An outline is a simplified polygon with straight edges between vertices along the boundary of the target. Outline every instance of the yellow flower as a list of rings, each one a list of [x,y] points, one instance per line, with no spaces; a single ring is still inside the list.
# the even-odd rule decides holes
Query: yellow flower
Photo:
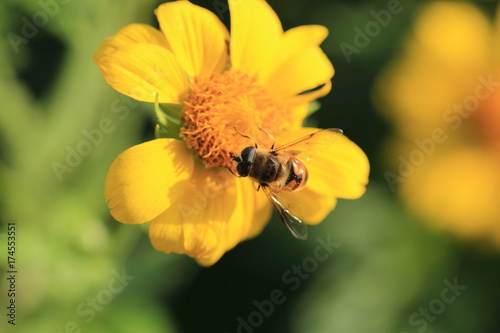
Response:
[[[498,57],[500,49],[499,14],[494,25],[474,5],[464,2],[450,2],[438,1],[426,6],[414,25],[411,37],[405,42],[403,54],[387,68],[379,78],[376,89],[380,109],[394,122],[399,137],[392,140],[393,163],[399,168],[397,175],[386,174],[390,185],[398,184],[401,196],[411,209],[439,229],[450,230],[463,237],[488,240],[494,244],[500,244],[500,163],[499,159],[500,119],[500,62]]]
[[[253,138],[263,147],[270,147],[270,138],[258,129],[257,123],[277,139],[278,144],[306,135],[315,129],[301,128],[310,101],[329,93],[334,69],[318,45],[327,37],[327,29],[321,26],[303,26],[283,32],[279,19],[266,2],[258,0],[230,0],[231,34],[213,13],[185,0],[161,4],[156,11],[161,30],[142,24],[129,25],[104,42],[93,58],[109,84],[119,92],[141,101],[154,102],[156,98],[164,110],[158,113],[162,125],[157,132],[160,138],[133,147],[120,154],[111,166],[105,185],[105,192],[113,218],[123,223],[136,224],[150,221],[149,236],[154,247],[159,251],[187,254],[203,265],[212,265],[226,252],[242,241],[259,234],[270,217],[271,207],[261,190],[257,192],[249,179],[233,177],[225,167],[233,165],[229,153],[237,153],[252,143],[237,134],[234,127]],[[310,175],[307,187],[297,193],[298,200],[302,200],[306,223],[318,223],[335,207],[337,198],[358,198],[364,193],[370,165],[360,148],[340,135],[334,146],[307,165]]]

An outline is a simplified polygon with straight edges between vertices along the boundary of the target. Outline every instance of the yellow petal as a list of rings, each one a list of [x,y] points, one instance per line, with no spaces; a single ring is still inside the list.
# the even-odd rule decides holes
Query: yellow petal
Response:
[[[176,1],[160,5],[155,12],[158,18],[161,29],[167,40],[169,47],[183,68],[191,77],[198,76],[208,76],[215,72],[220,72],[225,67],[228,57],[227,42],[229,38],[228,31],[215,14],[204,8],[193,4],[188,1]]]
[[[193,157],[182,141],[171,139],[156,139],[133,147],[120,154],[110,167],[105,185],[105,193],[112,216],[117,220],[124,223],[135,224],[146,222],[152,220],[166,210],[179,196],[182,189],[187,185],[193,171]]]
[[[293,54],[309,46],[318,46],[325,40],[328,35],[328,30],[326,27],[318,25],[305,25],[289,29],[284,33],[280,49],[282,56]]]
[[[132,24],[123,28],[113,36],[108,38],[101,44],[93,58],[93,61],[97,64],[102,57],[109,55],[127,45],[134,44],[154,44],[166,47],[166,40],[161,32],[151,26],[143,24]]]
[[[292,97],[309,90],[314,89],[328,83],[335,73],[332,65],[329,60],[319,47],[315,46],[311,46],[300,52],[296,53],[280,64],[264,83],[270,93],[280,97],[285,100]]]
[[[229,4],[231,20],[231,41],[230,45],[231,63],[233,68],[240,70],[251,75],[259,73],[269,61],[276,51],[279,46],[283,31],[280,21],[276,14],[268,4],[262,0],[229,0]]]
[[[167,48],[153,44],[132,44],[123,47],[111,54],[100,59],[98,65],[107,82],[116,90],[126,95],[138,100],[148,102],[154,102],[157,91],[159,94],[159,103],[179,103],[186,92],[188,84],[186,75],[183,71],[173,55]]]
[[[149,235],[151,243],[156,250],[168,253],[186,254],[184,243],[185,235],[184,237],[183,222],[181,216],[181,204],[185,194],[183,190],[179,199],[174,203],[163,213],[151,221],[149,228]]]
[[[286,130],[295,130],[301,128],[304,120],[307,117],[309,108],[309,103],[301,103],[303,104],[293,106],[289,106],[289,111],[290,119],[292,119],[291,123],[286,128]]]
[[[487,70],[488,58],[492,56],[491,47],[491,27],[483,14],[472,4],[465,2],[443,2],[435,1],[426,6],[415,25],[414,33],[405,46],[404,55],[390,66],[378,79],[377,90],[374,95],[380,108],[397,122],[399,135],[411,140],[427,138],[434,127],[448,129],[453,122],[447,120],[448,111],[455,109],[454,105],[462,104],[466,98],[475,94],[475,89],[480,83],[478,77],[491,72],[491,69]]]
[[[232,249],[240,242],[244,240],[255,236],[260,233],[270,218],[270,207],[267,201],[260,200],[263,198],[258,195],[264,193],[257,193],[254,187],[249,179],[241,179],[235,178],[237,194],[237,200],[235,209],[231,217],[226,224],[222,225],[220,243],[216,251],[212,255],[196,259],[198,263],[203,266],[209,266],[214,264],[222,257],[224,253]]]
[[[332,84],[330,80],[328,80],[324,85],[317,89],[313,90],[313,91],[298,95],[296,95],[286,100],[286,104],[291,105],[295,105],[300,104],[309,103],[315,100],[328,94],[332,88]]]
[[[500,2],[497,6],[495,13],[494,28],[493,32],[494,36],[493,35],[494,40],[493,43],[494,51],[495,53],[494,58],[498,59],[498,58],[500,54]]]
[[[224,169],[211,168],[207,169],[197,164],[190,183],[186,188],[178,202],[153,221],[150,226],[150,238],[153,245],[157,250],[168,253],[175,252],[197,258],[199,263],[206,266],[214,264],[226,252],[248,236],[252,226],[254,204],[249,192],[245,193],[241,182]]]
[[[269,220],[271,216],[272,210],[271,205],[262,190],[256,192],[255,186],[251,184],[251,180],[247,179],[239,179],[242,183],[243,202],[252,202],[254,203],[253,207],[249,205],[248,206],[253,216],[250,229],[246,238],[251,238],[256,236],[261,233],[264,228]]]
[[[318,25],[307,25],[293,28],[286,31],[283,35],[280,41],[280,44],[276,52],[271,58],[271,59],[266,65],[261,72],[261,78],[264,82],[272,72],[281,64],[297,53],[298,53],[311,46],[319,46],[328,35],[328,30],[326,27]]]
[[[429,137],[429,129],[450,127],[450,122],[445,122],[442,115],[456,103],[463,101],[464,97],[462,90],[472,91],[460,86],[458,79],[442,68],[442,64],[436,62],[414,44],[410,44],[412,52],[408,52],[408,56],[393,63],[377,78],[376,90],[373,96],[380,110],[397,123],[399,134],[412,140],[416,138]],[[477,85],[477,79],[464,81]]]
[[[422,49],[426,51],[433,57],[448,67],[454,67],[458,71],[468,71],[472,69],[479,72],[483,67],[490,54],[491,46],[492,28],[486,16],[480,12],[476,6],[466,2],[442,2],[431,2],[423,11],[415,25],[415,36]]]
[[[186,234],[192,237],[185,242],[187,247],[198,242],[199,232],[198,228],[208,225],[214,231],[217,236],[217,243],[213,245],[217,250],[212,254],[201,256],[208,260],[218,260],[223,253],[232,248],[245,238],[251,228],[252,214],[252,210],[254,206],[253,198],[244,191],[242,182],[237,178],[232,175],[224,168],[214,169],[208,169],[200,168],[202,172],[199,172],[197,187],[201,188],[202,184],[215,184],[210,195],[207,195],[208,201],[201,214],[199,220],[185,219],[184,228]]]
[[[414,166],[413,172],[402,179],[401,188],[401,193],[404,200],[415,213],[427,219],[430,224],[438,229],[450,230],[459,235],[468,238],[487,238],[500,231],[500,226],[498,222],[500,214],[500,179],[498,158],[494,156],[490,152],[480,148],[465,147],[452,152],[445,152],[437,151],[426,159],[423,165]],[[408,156],[405,152],[404,156]]]
[[[345,136],[339,134],[331,146],[324,150],[315,158],[309,161],[304,161],[308,171],[309,175],[306,188],[323,195],[338,198],[355,199],[364,194],[368,182],[369,168],[369,163],[367,158],[363,151],[354,143]],[[276,137],[278,145],[286,143],[307,135],[318,130],[311,128],[303,128],[299,130],[284,132],[280,135]],[[297,157],[300,159],[300,153]]]
[[[305,188],[294,192],[283,192],[281,195],[285,202],[294,202],[300,204],[294,208],[290,208],[290,211],[304,222],[308,224],[317,224],[324,220],[327,215],[335,208],[337,201],[335,197],[326,193],[320,193],[311,189],[307,185]],[[293,199],[288,198],[293,195]]]

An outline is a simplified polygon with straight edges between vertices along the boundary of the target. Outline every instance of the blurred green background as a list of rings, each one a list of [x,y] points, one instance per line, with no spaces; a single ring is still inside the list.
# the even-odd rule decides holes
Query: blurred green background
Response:
[[[108,85],[91,59],[98,46],[125,25],[136,22],[158,26],[153,11],[161,2],[154,0],[59,0],[3,0],[0,4],[0,99],[3,105],[0,115],[0,207],[2,256],[1,326],[13,332],[332,332],[344,333],[431,332],[500,332],[500,326],[500,264],[498,253],[486,251],[476,244],[462,243],[451,236],[430,231],[418,218],[408,213],[384,180],[383,143],[391,129],[389,124],[379,116],[372,105],[371,92],[376,75],[394,57],[424,1],[402,1],[403,10],[348,63],[339,46],[343,42],[353,44],[354,28],[372,20],[370,11],[386,9],[388,1],[327,1],[269,0],[286,29],[307,24],[320,24],[329,28],[331,34],[322,46],[336,68],[332,92],[320,101],[321,107],[312,120],[320,127],[339,127],[368,154],[372,169],[366,195],[355,201],[340,200],[337,207],[323,223],[309,228],[309,240],[301,243],[289,236],[275,215],[261,236],[237,246],[211,268],[201,268],[189,257],[157,253],[150,244],[146,226],[122,225],[110,216],[104,199],[104,182],[109,166],[119,153],[136,144],[153,138],[154,112],[153,105],[134,101],[117,93]],[[15,327],[7,324],[7,222],[16,223],[17,314]],[[110,119],[113,128],[91,147],[91,152],[57,175],[54,162],[64,164],[69,150],[77,148],[87,133],[99,128],[102,119]],[[320,243],[318,237],[340,245],[328,258],[314,266],[307,266]],[[216,12],[225,24],[230,25],[225,1],[192,1]],[[491,18],[497,5],[494,1],[478,1],[477,5]],[[281,304],[268,305],[274,290],[282,291]],[[453,291],[445,291],[457,281],[468,288],[456,291],[452,302]],[[41,23],[31,30],[26,21]]]

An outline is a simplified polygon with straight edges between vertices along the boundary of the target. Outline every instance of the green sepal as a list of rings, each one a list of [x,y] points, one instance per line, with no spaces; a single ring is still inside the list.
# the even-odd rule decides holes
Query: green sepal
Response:
[[[166,127],[161,124],[157,124],[155,128],[155,134],[156,138],[169,138],[180,139],[180,132],[181,126],[168,122]]]
[[[164,127],[159,124],[156,124],[155,129],[155,137],[158,138],[166,138],[168,137],[168,133]]]
[[[160,105],[158,101],[159,95],[160,94],[156,93],[155,100],[155,111],[158,118],[159,123],[163,124],[165,126],[167,122],[171,122],[180,126],[181,122],[181,114],[183,106],[181,104],[167,103],[163,103]]]
[[[169,121],[179,125],[181,122],[180,117],[181,119],[181,114],[183,107],[184,106],[180,104],[168,103],[162,103],[161,105],[160,103],[160,108],[163,112]]]
[[[158,119],[158,123],[155,128],[155,136],[158,138],[172,138],[179,139],[181,126],[180,116],[182,109],[182,105],[172,104],[168,103],[164,103],[160,106],[158,102],[158,92],[155,98],[154,108]]]
[[[308,104],[307,116],[305,117],[309,117],[310,116],[320,109],[321,105],[321,103],[316,100],[314,100]]]

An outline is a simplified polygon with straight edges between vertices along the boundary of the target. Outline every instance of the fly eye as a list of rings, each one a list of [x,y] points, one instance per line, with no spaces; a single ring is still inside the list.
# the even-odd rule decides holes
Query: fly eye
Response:
[[[251,165],[247,163],[239,163],[236,168],[236,169],[238,173],[241,177],[247,177],[250,171]]]
[[[252,163],[254,159],[256,151],[256,149],[255,148],[250,146],[251,147],[246,147],[241,153],[241,158],[243,161]]]

